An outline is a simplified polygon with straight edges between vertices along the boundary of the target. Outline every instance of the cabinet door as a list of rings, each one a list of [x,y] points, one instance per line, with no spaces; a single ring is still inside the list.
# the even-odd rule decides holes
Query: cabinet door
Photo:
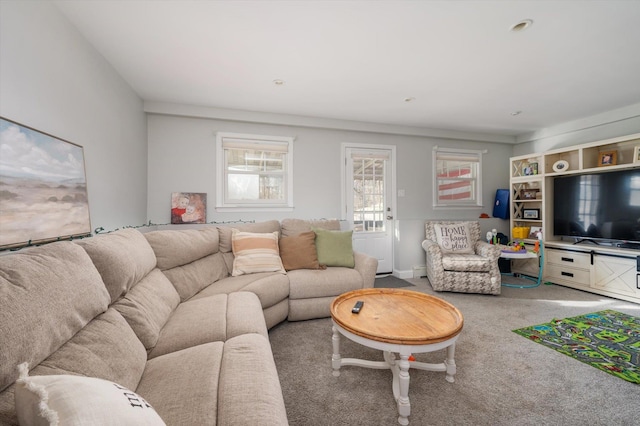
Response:
[[[604,291],[631,296],[640,297],[640,291],[636,287],[636,259],[618,258],[607,256],[600,256],[596,255],[594,259],[594,267],[595,275],[593,287]]]

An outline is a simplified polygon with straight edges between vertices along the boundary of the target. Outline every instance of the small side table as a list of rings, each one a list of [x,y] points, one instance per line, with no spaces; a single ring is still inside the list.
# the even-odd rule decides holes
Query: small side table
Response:
[[[542,241],[540,239],[539,251],[537,254],[528,250],[525,253],[511,252],[506,251],[509,246],[501,246],[502,249],[500,257],[507,259],[530,259],[535,258],[539,259],[539,269],[537,277],[531,277],[526,275],[518,274],[521,278],[533,281],[535,284],[519,284],[502,282],[502,286],[514,288],[534,288],[539,286],[542,282],[544,263],[544,246]],[[502,273],[501,276],[517,276],[513,273]]]

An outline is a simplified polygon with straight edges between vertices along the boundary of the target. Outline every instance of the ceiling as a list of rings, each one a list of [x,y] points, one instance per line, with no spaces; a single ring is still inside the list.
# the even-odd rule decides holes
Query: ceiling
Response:
[[[640,0],[568,1],[239,1],[59,0],[54,3],[145,101],[219,108],[500,135],[517,135],[640,103]],[[514,32],[509,29],[524,18],[534,21],[525,31]]]

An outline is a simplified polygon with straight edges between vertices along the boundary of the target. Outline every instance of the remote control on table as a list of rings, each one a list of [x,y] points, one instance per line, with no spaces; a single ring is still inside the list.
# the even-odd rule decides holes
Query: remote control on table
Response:
[[[360,311],[364,303],[363,301],[357,301],[353,308],[352,309],[352,313],[358,314]]]

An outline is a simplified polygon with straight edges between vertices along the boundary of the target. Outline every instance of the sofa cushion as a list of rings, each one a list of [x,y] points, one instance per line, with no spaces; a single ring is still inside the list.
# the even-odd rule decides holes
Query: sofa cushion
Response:
[[[290,284],[290,299],[300,299],[336,296],[348,291],[363,288],[363,279],[361,274],[355,269],[339,267],[330,267],[323,271],[317,270],[296,270],[288,272]]]
[[[68,375],[28,376],[28,364],[23,362],[20,366],[20,374],[15,391],[15,404],[18,418],[21,426],[34,426],[55,424],[70,425],[95,425],[132,424],[143,426],[165,425],[154,409],[141,397],[125,387],[112,382],[96,378]]]
[[[194,300],[216,294],[230,294],[234,292],[243,291],[254,293],[259,299],[263,309],[270,307],[280,302],[288,297],[289,293],[289,279],[287,275],[276,273],[257,273],[253,274],[225,278],[206,288],[189,300]]]
[[[473,254],[447,254],[442,256],[443,269],[447,271],[458,271],[463,272],[468,271],[487,272],[491,270],[492,263],[495,262],[493,259]]]
[[[229,270],[222,253],[218,252],[184,265],[162,271],[168,278],[174,286],[180,296],[180,300],[184,301],[189,299],[202,290],[207,288],[217,281],[229,276]],[[231,259],[230,265],[233,263]]]
[[[59,349],[38,365],[32,370],[31,375],[55,375],[66,374],[81,375],[100,378],[118,383],[130,389],[135,389],[144,371],[147,353],[144,347],[126,321],[114,308],[109,308],[105,313],[97,317],[81,330]]]
[[[278,240],[279,236],[278,232],[262,233],[243,232],[233,228],[232,235],[232,249],[234,256],[232,276],[236,276],[261,272],[280,272],[285,273],[279,253]]]
[[[283,237],[285,237],[297,235],[303,232],[308,232],[315,228],[329,230],[341,230],[340,221],[336,219],[327,219],[307,220],[292,218],[287,218],[282,220],[281,225],[281,233]]]
[[[149,360],[143,376],[136,391],[140,395],[155,408],[163,420],[169,425],[184,425],[215,426],[217,417],[219,389],[219,378],[224,342],[215,342],[196,346],[154,358]],[[255,380],[251,377],[249,381]]]
[[[150,358],[181,350],[193,346],[216,341],[224,341],[232,337],[246,333],[256,333],[268,336],[265,322],[262,312],[262,308],[256,295],[248,292],[236,292],[228,295],[222,294],[191,300],[180,304],[161,332],[157,344],[149,354]],[[193,326],[198,323],[198,327]]]
[[[218,227],[219,235],[219,248],[222,253],[228,253],[232,252],[232,230],[235,229],[245,232],[262,233],[280,232],[280,223],[276,220],[254,223],[246,223],[221,226]]]
[[[196,230],[192,229],[188,230],[171,230],[155,231],[143,234],[151,246],[157,259],[157,265],[162,271],[196,261],[219,251],[219,233],[216,227],[212,226]]]
[[[228,276],[230,271],[219,250],[219,233],[217,227],[207,227],[199,230],[179,230],[156,231],[145,234],[158,259],[158,266],[171,281],[180,296],[180,301],[185,301],[200,291],[218,280]]]
[[[352,268],[355,266],[352,241],[352,231],[330,231],[317,228],[313,230],[316,234],[315,242],[318,255],[318,260],[321,265],[330,266],[338,266]]]
[[[119,298],[152,270],[156,265],[156,257],[151,247],[143,235],[136,229],[124,229],[117,231],[78,241],[77,243],[85,249],[102,277],[111,297],[111,302],[115,302]]]
[[[0,391],[8,387],[18,376],[16,366],[24,361],[35,366],[58,349],[95,317],[107,309],[110,299],[100,276],[84,249],[71,242],[58,242],[39,247],[24,249],[17,253],[0,256]]]
[[[112,306],[122,314],[146,348],[151,350],[156,344],[160,331],[180,302],[180,297],[172,284],[158,268],[153,270]]]
[[[320,269],[315,241],[316,234],[312,231],[307,232],[303,232],[294,236],[282,237],[279,241],[280,256],[285,270],[306,269]]]
[[[218,425],[287,425],[288,421],[279,380],[269,341],[263,336],[255,334],[245,334],[233,338],[225,342],[219,381],[220,391],[218,395]]]
[[[436,240],[443,253],[473,254],[473,243],[468,224],[464,222],[461,222],[456,224],[434,224],[434,231]]]

